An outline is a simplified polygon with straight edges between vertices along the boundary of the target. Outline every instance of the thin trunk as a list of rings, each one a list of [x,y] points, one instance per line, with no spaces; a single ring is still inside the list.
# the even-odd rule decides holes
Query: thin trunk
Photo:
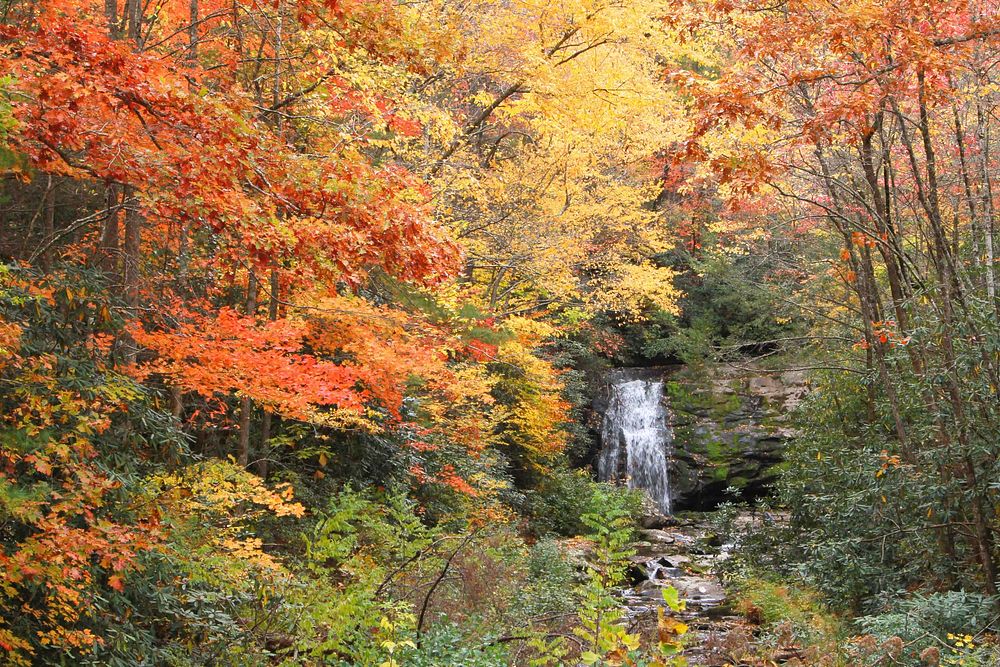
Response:
[[[134,321],[138,316],[138,308],[140,299],[141,245],[142,216],[134,187],[126,186],[123,193],[123,200],[125,204],[125,219],[122,261],[122,292],[129,319]],[[124,355],[126,363],[134,363],[138,349],[135,342],[126,334],[123,338]]]
[[[249,396],[245,395],[241,398],[240,405],[239,436],[238,463],[242,467],[247,467],[249,463],[249,454],[252,402]],[[248,316],[253,317],[257,309],[257,280],[251,270],[249,274],[246,298],[246,312]]]
[[[47,188],[45,198],[45,210],[43,220],[42,232],[43,242],[48,244],[40,257],[41,267],[46,274],[51,270],[52,260],[52,247],[50,242],[55,233],[54,224],[54,220],[56,204],[56,186],[52,176],[48,176]]]
[[[977,101],[977,111],[978,137],[980,144],[980,168],[983,220],[982,230],[986,257],[984,263],[986,271],[985,276],[986,287],[991,306],[996,313],[1000,314],[996,298],[996,289],[994,235],[994,227],[991,180],[989,166],[989,141],[988,126],[981,103]]]
[[[252,403],[248,396],[242,396],[240,403],[239,436],[238,455],[238,462],[240,466],[246,468],[249,463],[249,451]]]
[[[199,10],[199,5],[198,0],[189,0],[189,19],[190,23],[188,31],[189,41],[188,59],[192,60],[197,60],[197,50],[199,37],[198,32]]]
[[[189,264],[189,230],[187,222],[181,222],[179,231],[178,248],[178,281],[182,290],[186,291],[188,282]]]
[[[270,272],[269,285],[270,288],[268,310],[268,316],[270,321],[275,321],[278,319],[280,298],[280,286],[278,270],[275,266]]]
[[[974,248],[978,244],[976,237],[979,217],[968,168],[964,138],[964,132],[957,107],[953,107],[954,124],[956,140],[959,156],[959,163],[966,203],[969,210]],[[978,264],[980,259],[975,249],[973,249],[973,261]]]
[[[119,201],[119,187],[114,184],[108,184],[106,191],[106,204],[107,214],[98,248],[98,265],[109,275],[117,271],[120,238]]]
[[[270,434],[272,421],[272,414],[270,410],[265,407],[262,419],[261,430],[261,447],[257,463],[257,471],[259,476],[264,479],[267,479],[269,468],[267,457],[269,456],[269,450],[268,443],[270,438]]]
[[[269,409],[265,409],[262,421],[261,431],[261,450],[258,462],[258,473],[261,477],[266,479],[269,471],[268,459],[269,453],[269,441],[271,436],[272,420],[272,414]],[[277,268],[272,268],[270,275],[270,288],[268,308],[268,319],[273,322],[278,319],[278,306],[280,295],[280,286]]]
[[[180,387],[175,386],[170,388],[171,404],[171,413],[174,418],[179,420],[182,417],[184,409],[183,400],[183,392]]]
[[[280,101],[282,62],[283,34],[283,17],[282,4],[280,0],[277,4],[277,13],[275,35],[275,68],[272,83],[272,107],[277,106]],[[280,132],[282,121],[282,116],[280,113],[275,115],[275,126]]]

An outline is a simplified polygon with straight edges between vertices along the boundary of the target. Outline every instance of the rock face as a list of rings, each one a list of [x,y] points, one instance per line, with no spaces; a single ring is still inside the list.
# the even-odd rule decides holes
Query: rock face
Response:
[[[711,509],[730,497],[725,493],[728,488],[736,489],[744,498],[751,499],[766,494],[775,477],[777,465],[781,462],[783,445],[791,433],[785,417],[807,391],[804,374],[796,372],[768,375],[730,366],[716,366],[699,369],[686,367],[643,369],[644,377],[662,377],[667,415],[673,438],[672,451],[668,472],[673,509]],[[602,406],[599,399],[594,405],[599,411]]]
[[[730,487],[739,490],[745,498],[757,497],[767,492],[775,477],[775,466],[781,462],[783,445],[791,434],[786,417],[806,392],[805,375],[798,372],[786,372],[779,376],[751,374],[744,369],[722,366],[700,373],[688,368],[680,369],[670,374],[665,385],[674,433],[674,454],[670,472],[678,508],[710,509],[726,498],[725,490]]]

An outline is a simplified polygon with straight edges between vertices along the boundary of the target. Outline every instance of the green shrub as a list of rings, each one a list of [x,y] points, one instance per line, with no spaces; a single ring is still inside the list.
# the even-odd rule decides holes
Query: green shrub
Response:
[[[963,637],[977,635],[988,627],[996,617],[997,600],[991,597],[957,591],[915,595],[897,602],[888,613],[859,617],[856,622],[861,631],[874,637],[881,644],[895,637],[903,639],[904,647],[899,663],[918,665],[921,652],[930,647],[942,648],[948,644],[964,653],[967,646],[955,646],[950,636]]]
[[[399,656],[399,664],[406,667],[452,667],[458,665],[465,667],[507,667],[509,660],[507,647],[503,642],[478,644],[467,637],[459,626],[442,621],[421,637],[419,644],[409,648]]]
[[[737,609],[751,619],[764,627],[763,644],[783,645],[792,642],[820,649],[819,653],[837,654],[844,635],[841,621],[825,605],[819,592],[800,584],[757,577],[748,577],[735,583]]]
[[[600,513],[615,508],[634,520],[641,514],[643,503],[642,492],[594,481],[586,471],[556,468],[540,483],[539,487],[528,494],[531,526],[536,535],[554,534],[568,536],[582,535],[589,531],[582,518],[586,514]]]
[[[518,600],[513,606],[524,620],[547,614],[564,613],[571,611],[575,605],[573,591],[576,581],[576,574],[573,566],[555,540],[543,539],[531,547],[527,559],[527,582],[515,594]]]

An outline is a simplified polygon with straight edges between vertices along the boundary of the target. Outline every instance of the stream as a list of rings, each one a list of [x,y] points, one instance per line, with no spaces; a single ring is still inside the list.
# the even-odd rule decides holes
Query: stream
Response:
[[[729,657],[733,648],[748,643],[752,627],[731,609],[725,588],[715,572],[720,561],[728,557],[728,545],[719,545],[709,525],[703,520],[682,519],[660,529],[643,529],[639,531],[639,541],[633,545],[636,553],[629,568],[629,586],[621,590],[621,597],[631,631],[639,631],[650,641],[655,642],[658,608],[665,607],[662,589],[672,585],[686,604],[686,610],[674,615],[689,626],[684,654],[692,666],[720,667],[732,663]]]
[[[662,527],[641,530],[629,570],[629,586],[621,590],[621,597],[631,631],[641,633],[651,644],[656,642],[657,609],[665,606],[662,592],[665,587],[675,586],[687,609],[677,615],[689,628],[684,654],[690,665],[713,667],[732,664],[729,658],[734,648],[749,641],[751,629],[743,618],[735,614],[727,603],[727,593],[716,572],[719,562],[728,557],[728,546],[719,544],[706,519],[673,518],[670,473],[674,445],[669,406],[665,398],[663,381],[637,370],[621,369],[609,378],[607,402],[601,429],[602,449],[597,460],[598,478],[643,490],[664,516],[655,524]]]

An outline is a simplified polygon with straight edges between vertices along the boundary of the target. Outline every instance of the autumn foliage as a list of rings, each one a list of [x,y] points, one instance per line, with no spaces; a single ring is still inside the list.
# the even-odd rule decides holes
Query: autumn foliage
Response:
[[[826,523],[830,502],[864,506],[858,515],[835,519],[819,544],[865,543],[901,525],[906,534],[893,557],[872,553],[861,559],[898,577],[905,563],[918,563],[919,575],[908,573],[907,586],[923,579],[993,595],[997,590],[995,447],[995,403],[999,379],[995,343],[997,314],[995,192],[996,79],[991,67],[997,52],[1000,21],[995,3],[856,2],[840,3],[684,2],[670,20],[682,32],[715,43],[721,56],[708,68],[674,65],[667,74],[690,94],[691,133],[675,154],[703,182],[713,183],[726,205],[730,225],[796,243],[781,261],[801,272],[794,290],[813,324],[814,354],[831,374],[819,383],[831,408],[814,405],[800,464],[811,485],[790,485],[788,491],[804,531]],[[839,582],[820,576],[832,590],[861,599],[879,593],[882,585],[859,579]],[[780,221],[791,234],[744,215],[748,209]],[[818,425],[837,423],[832,435]]]
[[[465,548],[493,529],[533,542],[537,507],[570,509],[548,525],[583,527],[584,501],[628,504],[570,468],[595,460],[593,397],[608,366],[703,361],[796,353],[795,370],[816,371],[817,394],[792,459],[815,480],[786,488],[795,530],[868,546],[892,534],[898,552],[864,555],[875,572],[891,560],[903,575],[829,584],[854,602],[920,586],[997,593],[996,395],[1000,384],[995,203],[998,9],[990,2],[677,0],[599,1],[234,0],[6,0],[0,18],[0,646],[12,664],[223,664],[274,664],[308,655],[311,664],[394,664],[401,626],[419,643],[443,612],[427,612]],[[828,526],[821,511],[827,496],[862,514]],[[504,638],[476,636],[480,648],[530,639],[509,629]]]
[[[504,157],[528,147],[517,136],[569,145],[571,120],[515,89],[492,105],[483,96],[514,81],[488,78],[499,61],[515,62],[517,75],[555,91],[551,65],[588,77],[589,49],[559,34],[577,32],[598,50],[617,41],[603,39],[603,29],[627,17],[627,32],[647,23],[650,16],[621,11],[612,23],[581,5],[531,37],[550,51],[541,63],[516,29],[482,43],[486,28],[445,2],[422,8],[379,1],[254,3],[27,0],[6,3],[0,25],[0,152],[5,210],[0,243],[0,403],[0,645],[8,662],[27,664],[70,659],[132,660],[143,651],[167,653],[198,637],[197,623],[177,620],[176,636],[165,636],[160,613],[177,619],[226,590],[242,614],[267,609],[268,592],[257,598],[251,586],[296,587],[294,525],[310,513],[294,494],[324,498],[347,479],[410,490],[427,522],[509,516],[503,497],[547,470],[563,453],[567,412],[559,373],[541,351],[560,331],[540,319],[564,308],[600,309],[615,299],[584,296],[592,272],[606,280],[635,263],[663,236],[638,229],[628,242],[594,233],[601,260],[589,264],[569,241],[596,207],[628,212],[647,192],[646,173],[614,174],[612,127],[604,131],[603,179],[621,190],[596,198],[580,165],[590,158],[555,147],[533,156],[538,169],[516,174]],[[532,195],[515,191],[546,170],[572,180],[572,221],[563,228],[550,191],[541,205],[547,222],[536,253],[499,282],[476,265],[501,251],[479,241],[500,238],[458,209],[487,211],[499,187],[514,174],[509,201]],[[671,290],[637,275],[627,312],[670,303]],[[558,269],[562,283],[548,298],[544,275],[530,275],[561,250],[575,251]],[[477,128],[494,123],[515,141],[484,148],[472,139]],[[121,613],[144,639],[114,639],[111,627]],[[648,45],[615,57],[633,65],[654,50]],[[480,226],[473,239],[465,239],[464,225]],[[585,15],[591,25],[568,27]]]

